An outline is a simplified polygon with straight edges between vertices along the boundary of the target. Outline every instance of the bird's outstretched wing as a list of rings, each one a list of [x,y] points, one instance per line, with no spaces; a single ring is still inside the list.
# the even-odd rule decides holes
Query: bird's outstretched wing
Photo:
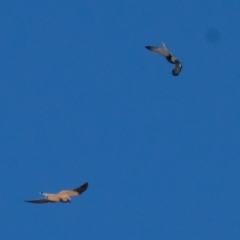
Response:
[[[163,46],[162,47],[146,46],[147,49],[154,52],[154,53],[159,54],[166,57],[170,55],[171,54],[168,50],[164,43],[163,42]]]
[[[85,191],[86,191],[88,187],[88,183],[86,183],[84,184],[79,187],[72,190],[65,190],[60,192],[59,194],[67,194],[69,196],[77,196],[81,194]]]
[[[39,204],[48,203],[56,203],[53,201],[51,201],[47,199],[40,199],[36,200],[27,200],[24,202],[33,203]]]
[[[88,183],[86,183],[81,186],[77,188],[73,189],[73,191],[78,192],[79,195],[85,191],[86,191],[88,187]]]
[[[175,65],[175,67],[172,71],[172,73],[174,76],[178,76],[182,69],[182,64],[178,61]]]

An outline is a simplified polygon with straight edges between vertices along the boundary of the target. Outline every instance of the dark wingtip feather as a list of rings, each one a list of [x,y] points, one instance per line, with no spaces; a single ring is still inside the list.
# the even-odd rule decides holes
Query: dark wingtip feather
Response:
[[[37,200],[25,200],[25,202],[37,204],[51,203],[55,203],[55,201],[53,201],[46,199],[39,199]]]
[[[75,191],[79,193],[80,194],[87,190],[88,186],[88,182],[86,182],[86,183],[75,189],[72,190]]]
[[[172,72],[173,77],[174,76],[178,76],[179,74],[180,73],[176,74],[173,69]]]
[[[33,200],[25,200],[25,202],[32,203],[37,203]]]

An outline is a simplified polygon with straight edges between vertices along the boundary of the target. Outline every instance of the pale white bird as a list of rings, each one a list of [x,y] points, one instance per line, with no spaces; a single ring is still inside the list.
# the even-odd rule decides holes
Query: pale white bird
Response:
[[[41,192],[39,193],[45,196],[45,198],[36,200],[28,200],[24,202],[35,203],[39,203],[37,204],[46,203],[55,203],[59,202],[64,203],[71,203],[71,196],[77,196],[81,194],[85,191],[86,191],[88,187],[88,183],[86,183],[81,186],[72,190],[63,190],[58,193],[54,194],[52,194]]]
[[[164,56],[171,64],[175,64],[175,68],[172,70],[172,74],[175,76],[178,76],[182,69],[182,65],[180,61],[170,52],[169,51],[164,43],[162,47],[146,46],[147,49],[154,52],[155,53]]]

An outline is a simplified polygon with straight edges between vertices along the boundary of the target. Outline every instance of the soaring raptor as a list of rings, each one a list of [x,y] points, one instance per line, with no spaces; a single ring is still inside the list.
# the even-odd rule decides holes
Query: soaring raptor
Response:
[[[59,202],[64,203],[71,203],[71,196],[77,196],[81,194],[85,191],[86,191],[88,187],[88,183],[86,183],[81,186],[72,190],[63,190],[58,193],[54,194],[52,194],[41,192],[39,193],[45,196],[45,198],[36,200],[29,200],[25,201],[25,202],[41,204],[42,203],[55,203]]]
[[[181,71],[182,67],[182,66],[181,62],[168,50],[164,43],[163,42],[163,46],[161,47],[146,46],[147,49],[154,52],[155,53],[163,56],[166,57],[167,61],[171,63],[171,64],[175,64],[175,68],[172,70],[172,74],[175,76],[178,76]]]

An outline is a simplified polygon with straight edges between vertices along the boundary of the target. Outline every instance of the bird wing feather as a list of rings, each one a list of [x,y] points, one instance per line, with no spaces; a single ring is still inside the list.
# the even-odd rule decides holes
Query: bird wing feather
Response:
[[[170,53],[165,45],[164,43],[162,47],[146,46],[147,49],[154,52],[155,53],[166,57],[170,55],[172,53]]]
[[[55,202],[47,199],[39,199],[37,200],[27,200],[24,202],[33,203],[39,204],[48,203],[53,203]]]
[[[172,73],[174,76],[178,76],[182,69],[182,64],[179,62],[178,61],[175,65],[175,67],[172,71]]]
[[[86,191],[88,187],[88,183],[86,183],[84,184],[79,187],[72,190],[64,190],[58,193],[61,195],[67,194],[69,197],[72,196],[77,196],[81,194],[85,191]]]

